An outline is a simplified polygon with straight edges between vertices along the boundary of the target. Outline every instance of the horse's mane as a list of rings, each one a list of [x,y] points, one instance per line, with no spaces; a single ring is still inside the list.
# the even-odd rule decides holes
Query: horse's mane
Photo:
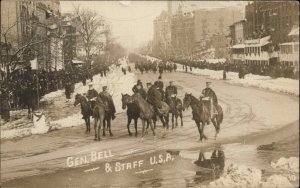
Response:
[[[190,95],[193,103],[196,103],[200,108],[202,106],[202,102],[194,96],[192,94]]]

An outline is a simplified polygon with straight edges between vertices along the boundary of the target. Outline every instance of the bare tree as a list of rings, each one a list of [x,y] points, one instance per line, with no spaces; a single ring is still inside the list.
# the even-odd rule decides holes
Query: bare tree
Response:
[[[98,17],[97,13],[89,9],[84,9],[77,6],[78,7],[74,7],[74,15],[78,18],[77,25],[77,29],[81,36],[83,41],[83,46],[86,54],[87,60],[88,65],[91,65],[91,60],[93,53],[94,49],[92,48],[96,48],[98,43],[98,38],[100,34],[100,30],[101,26],[104,26],[104,20]]]

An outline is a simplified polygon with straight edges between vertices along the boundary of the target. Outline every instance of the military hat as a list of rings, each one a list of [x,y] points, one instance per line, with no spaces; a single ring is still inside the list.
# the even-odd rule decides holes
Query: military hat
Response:
[[[102,87],[103,91],[107,90],[107,86],[104,86]]]
[[[148,82],[147,85],[152,85],[152,83],[150,82]]]
[[[93,84],[91,83],[89,83],[89,86],[93,86]]]
[[[160,77],[159,75],[158,79],[162,79],[161,75]]]
[[[139,79],[138,78],[137,83],[141,83],[141,80]]]
[[[169,81],[169,83],[173,83],[175,81]]]

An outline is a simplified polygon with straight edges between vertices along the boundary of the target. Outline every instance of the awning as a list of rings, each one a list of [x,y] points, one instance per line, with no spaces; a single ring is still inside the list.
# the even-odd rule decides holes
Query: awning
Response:
[[[229,48],[236,49],[241,49],[245,48],[245,45],[243,44],[237,44]]]
[[[289,36],[299,36],[299,27],[296,27],[295,29],[294,27],[288,35]]]
[[[271,37],[270,36],[266,36],[266,37],[260,39],[246,40],[245,43],[245,47],[259,47],[264,46],[270,43],[271,43],[270,40]]]

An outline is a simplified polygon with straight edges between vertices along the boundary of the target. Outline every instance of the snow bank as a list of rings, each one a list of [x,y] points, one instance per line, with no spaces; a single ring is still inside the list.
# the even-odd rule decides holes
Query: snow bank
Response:
[[[220,178],[206,186],[202,186],[200,187],[213,188],[217,188],[221,187],[228,188],[242,188],[246,187],[251,188],[287,188],[294,187],[289,180],[285,177],[281,175],[273,175],[269,177],[265,180],[262,180],[262,174],[261,170],[254,168],[248,167],[244,165],[242,165],[230,164],[225,173]]]
[[[297,96],[299,96],[299,80],[296,80],[288,78],[277,78],[275,79],[268,76],[264,76],[249,74],[246,75],[244,79],[239,79],[238,74],[239,73],[233,72],[228,72],[226,75],[226,82],[243,86],[247,86],[256,87],[263,89],[266,89],[272,91],[285,93]],[[222,80],[223,78],[223,71],[221,70],[218,71],[206,69],[192,68],[192,71],[188,70],[188,72],[197,75],[207,76],[208,78],[218,80]],[[184,72],[186,71],[181,68],[177,70],[180,72]],[[177,63],[177,67],[182,67],[182,65],[178,64]]]
[[[69,116],[61,119],[46,123],[45,116],[42,116],[37,122],[34,118],[34,123],[28,121],[27,117],[21,118],[21,120],[17,120],[12,122],[7,123],[1,127],[1,138],[6,138],[6,139],[25,136],[33,134],[42,134],[47,132],[51,130],[59,129],[68,127],[79,126],[84,124],[81,113],[79,112]],[[100,74],[93,77],[93,86],[98,92],[102,91],[102,87],[106,85],[108,88],[108,92],[112,95],[116,108],[117,113],[123,112],[121,98],[121,93],[126,94],[124,93],[132,94],[132,88],[136,81],[136,76],[132,73],[127,73],[125,76],[119,67],[118,69],[115,65],[112,65],[109,72],[106,77],[101,77]],[[48,102],[52,100],[59,99],[64,96],[64,90],[60,90],[58,91],[52,92],[44,96],[42,100]],[[84,86],[80,83],[75,84],[75,89],[74,94],[82,94],[88,92],[88,84]],[[119,60],[122,66],[127,67],[128,60],[125,58]]]
[[[271,166],[274,168],[281,169],[279,170],[284,170],[295,173],[299,173],[299,159],[298,157],[294,157],[286,158],[283,157],[281,158],[276,162],[271,162]]]

